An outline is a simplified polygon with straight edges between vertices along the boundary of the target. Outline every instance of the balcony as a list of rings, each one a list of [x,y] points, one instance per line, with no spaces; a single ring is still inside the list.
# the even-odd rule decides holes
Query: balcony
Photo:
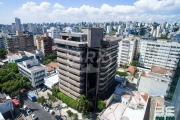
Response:
[[[114,48],[118,48],[120,46],[117,44],[112,46],[111,46],[107,48],[103,48],[103,50],[106,50],[104,51],[109,50],[110,50]]]
[[[82,64],[77,63],[69,61],[65,59],[59,58],[57,58],[57,61],[65,65],[68,65],[74,68],[79,69],[83,67],[85,66]]]
[[[70,53],[73,54],[80,55],[86,52],[82,51],[74,50],[70,49],[61,47],[57,47],[55,48],[59,51]]]
[[[108,53],[107,52],[105,56],[108,56],[115,53],[118,53],[118,49],[112,52]]]
[[[83,71],[82,71],[69,67],[66,66],[61,64],[58,64],[59,68],[63,69],[64,70],[68,71],[77,75],[83,74]]]
[[[72,85],[69,85],[69,89],[70,88],[78,93],[80,93],[84,90],[83,89],[76,87]]]
[[[108,73],[108,72],[113,70],[114,69],[115,70],[117,66],[117,64],[115,65],[109,69],[104,72],[100,72],[100,75],[103,75]]]
[[[74,80],[79,82],[84,79],[84,77],[80,77],[72,74],[68,72],[63,71],[63,70],[58,69],[56,70],[60,73],[58,74],[64,74],[62,75],[67,76],[73,79]]]
[[[57,56],[60,57],[64,58],[68,60],[76,61],[82,63],[84,60],[84,58],[71,55],[63,53],[57,52]]]
[[[118,57],[117,53],[116,55],[106,60],[102,59],[101,63],[104,63],[111,62],[111,60]]]
[[[105,82],[101,82],[100,81],[99,86],[103,86],[109,81],[103,81]],[[113,75],[110,79],[110,80],[114,79],[114,77]]]
[[[111,66],[111,65],[116,64],[114,66],[118,65],[117,64],[116,62],[113,62],[109,63],[109,64],[105,66],[101,66],[100,70],[101,69],[105,69]]]
[[[69,92],[75,96],[76,97],[80,96],[80,94],[70,89]]]
[[[83,82],[79,82],[75,81],[74,80],[63,75],[59,75],[59,78],[74,85],[78,87],[80,87],[84,85],[84,83]]]
[[[106,85],[100,86],[99,87],[99,91],[105,91],[105,89],[116,79],[113,78],[109,80],[108,83],[106,81]]]
[[[106,81],[106,79],[110,76],[115,76],[116,72],[115,74],[115,71],[110,72],[108,75],[107,75],[103,77],[100,76],[100,81]]]
[[[60,88],[60,90],[61,92],[75,100],[78,98],[70,94],[72,92],[72,90],[69,90],[69,92],[66,92],[66,91]],[[69,92],[70,92],[70,93]]]
[[[87,47],[87,43],[85,42],[78,42],[66,40],[60,39],[55,39],[54,42],[58,44],[58,43],[61,44],[72,46],[81,47]]]

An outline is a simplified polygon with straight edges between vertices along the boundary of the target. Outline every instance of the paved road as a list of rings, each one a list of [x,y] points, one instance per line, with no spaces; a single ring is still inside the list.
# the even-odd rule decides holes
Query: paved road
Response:
[[[32,111],[39,119],[40,120],[55,120],[54,115],[52,115],[48,112],[47,112],[42,108],[40,106],[37,102],[33,102],[28,99],[27,98],[24,102],[24,106],[25,105],[32,110]]]

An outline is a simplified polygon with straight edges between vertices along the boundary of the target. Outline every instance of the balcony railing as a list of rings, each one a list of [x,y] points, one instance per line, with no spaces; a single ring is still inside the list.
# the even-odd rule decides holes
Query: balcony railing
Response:
[[[83,51],[74,50],[70,49],[61,47],[56,47],[57,50],[60,51],[74,54],[79,55],[84,54],[82,53],[86,53]]]

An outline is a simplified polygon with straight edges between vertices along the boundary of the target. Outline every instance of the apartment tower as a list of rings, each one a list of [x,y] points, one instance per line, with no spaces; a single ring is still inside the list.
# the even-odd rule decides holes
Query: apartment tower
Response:
[[[70,33],[62,32],[61,34],[61,38],[59,39],[55,39],[55,41],[57,49],[57,59],[59,63],[58,65],[59,81],[60,91],[75,100],[79,95],[83,94],[85,95],[92,100],[93,105],[96,106],[95,100],[96,100],[97,95],[103,95],[109,87],[113,82],[115,77],[115,73],[117,65],[118,41],[119,43],[120,39],[121,38],[109,37],[104,38],[103,29],[101,28],[86,28],[82,29],[83,33]]]

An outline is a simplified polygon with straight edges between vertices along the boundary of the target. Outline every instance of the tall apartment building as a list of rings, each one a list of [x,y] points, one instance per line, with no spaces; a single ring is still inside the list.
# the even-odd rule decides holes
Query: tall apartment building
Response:
[[[4,49],[5,48],[4,41],[4,36],[3,38],[0,34],[0,49],[3,48]]]
[[[25,51],[30,51],[36,49],[34,48],[33,35],[29,34],[23,34],[23,32],[21,31],[16,31],[16,35],[10,35],[5,37],[5,47],[8,52],[12,52]]]
[[[82,33],[61,33],[61,38],[59,39],[55,39],[56,46],[57,52],[57,59],[59,63],[59,67],[57,70],[59,73],[59,81],[60,91],[72,98],[76,99],[79,95],[84,94],[94,100],[95,100],[97,95],[102,95],[106,92],[109,87],[113,82],[115,77],[115,73],[117,65],[117,61],[118,43],[120,40],[120,38],[111,37],[107,37],[103,38],[103,29],[101,28],[85,28],[81,30],[84,32]],[[93,102],[93,106],[97,103]]]
[[[51,37],[50,37],[43,36],[39,37],[36,39],[37,49],[41,50],[44,54],[44,55],[52,53],[52,41]]]
[[[39,64],[38,60],[36,59],[29,59],[31,60],[26,60],[22,62],[18,63],[18,68],[19,72],[23,74],[28,77],[30,81],[32,86],[35,87],[39,85],[44,83],[44,77],[48,76],[47,75],[46,68],[46,66]]]
[[[119,42],[119,46],[118,61],[118,66],[122,66],[123,64],[127,63],[127,65],[130,65],[131,61],[132,63],[133,57],[134,59],[137,55],[137,41],[136,37],[132,36],[128,36],[130,37],[127,37],[123,39],[121,39],[123,40]]]
[[[140,46],[140,55],[139,60],[141,68],[142,67],[151,69],[152,65],[155,65],[167,68],[167,69],[176,70],[177,65],[180,58],[180,42],[171,41],[163,40],[152,41],[142,40]]]
[[[15,27],[16,31],[21,31],[21,20],[19,18],[15,17]]]
[[[56,38],[60,38],[60,29],[55,27],[50,27],[50,29],[47,29],[47,32],[48,36],[52,38],[52,43],[54,46],[54,39]]]

